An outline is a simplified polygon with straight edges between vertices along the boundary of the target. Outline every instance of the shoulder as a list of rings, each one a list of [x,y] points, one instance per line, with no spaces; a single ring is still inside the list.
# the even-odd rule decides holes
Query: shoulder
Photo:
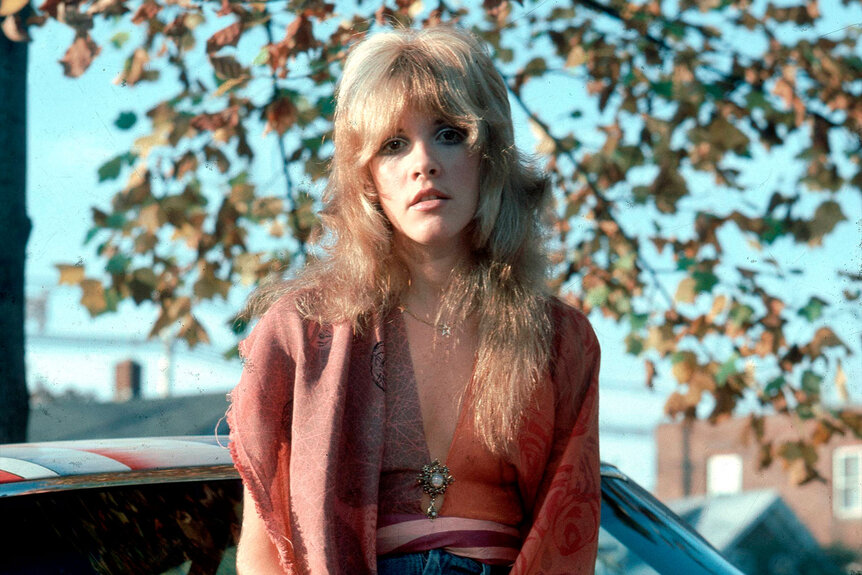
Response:
[[[599,342],[591,323],[583,312],[557,297],[553,297],[550,302],[551,314],[554,327],[554,348],[556,349],[562,346],[569,347],[575,345],[580,346],[585,354],[598,353],[599,349]]]
[[[555,385],[559,406],[567,406],[576,409],[568,415],[574,416],[587,396],[590,389],[598,385],[598,375],[600,364],[600,348],[598,339],[591,324],[583,312],[554,297],[552,301],[552,320],[554,324],[554,333],[550,362],[550,373]],[[565,416],[562,420],[569,421]]]

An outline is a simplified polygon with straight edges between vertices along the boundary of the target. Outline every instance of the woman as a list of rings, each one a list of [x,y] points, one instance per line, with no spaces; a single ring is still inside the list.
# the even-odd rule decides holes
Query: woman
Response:
[[[445,26],[420,31],[400,30],[374,35],[351,50],[336,96],[333,161],[322,214],[324,254],[293,280],[261,290],[252,301],[252,311],[265,314],[241,348],[246,364],[229,413],[232,454],[245,486],[245,507],[237,565],[244,574],[267,573],[593,573],[596,552],[600,496],[597,430],[598,344],[585,316],[546,294],[540,215],[548,189],[544,178],[527,166],[515,149],[506,87],[482,46],[470,34]]]

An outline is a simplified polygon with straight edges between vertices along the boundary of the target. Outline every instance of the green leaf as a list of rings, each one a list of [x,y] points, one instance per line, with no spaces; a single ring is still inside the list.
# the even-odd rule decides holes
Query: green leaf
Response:
[[[89,229],[85,237],[84,241],[84,245],[88,244],[101,230],[101,228],[99,227],[94,227],[90,229]]]
[[[820,393],[823,377],[807,369],[802,375],[801,386],[802,389],[806,394],[818,396]]]
[[[754,309],[746,305],[735,305],[731,310],[729,314],[729,318],[736,326],[742,326],[748,322],[754,314]]]
[[[806,318],[810,322],[814,322],[822,316],[824,307],[825,307],[829,304],[825,301],[815,296],[810,298],[807,304],[798,311],[798,315]]]
[[[639,330],[645,327],[649,318],[649,314],[638,314],[634,313],[629,315],[629,319],[632,332],[633,331]]]
[[[719,385],[724,385],[729,377],[737,372],[736,363],[739,358],[738,354],[735,353],[723,363],[721,365],[716,375],[716,379]]]
[[[248,320],[241,317],[236,317],[231,323],[230,328],[233,333],[237,335],[242,335],[246,330],[248,326]]]
[[[778,393],[785,384],[785,380],[783,376],[778,376],[770,381],[765,388],[765,392],[770,395],[774,395]]]
[[[644,343],[643,339],[632,333],[629,333],[625,339],[626,347],[626,351],[628,354],[637,356],[643,351],[644,347]]]
[[[634,264],[637,257],[637,253],[633,251],[621,257],[616,260],[613,265],[614,269],[626,271],[630,271],[634,268]]]
[[[722,100],[726,98],[727,94],[727,90],[723,87],[719,85],[715,84],[704,84],[703,87],[705,92],[709,95],[714,99],[718,100]]]
[[[651,82],[651,87],[653,92],[657,95],[667,99],[671,99],[673,95],[673,85],[672,81],[663,81],[659,82]]]
[[[587,293],[587,300],[592,306],[597,307],[603,306],[607,301],[610,290],[607,285],[601,285],[590,289]]]
[[[106,272],[113,274],[121,274],[125,272],[131,260],[129,257],[122,254],[116,254],[106,263]]]
[[[111,44],[118,49],[122,47],[130,38],[130,34],[124,31],[120,31],[113,35],[110,39]]]
[[[268,63],[270,58],[269,52],[267,48],[263,47],[259,52],[252,62],[252,66],[262,66]]]
[[[691,274],[695,281],[695,290],[697,293],[706,292],[711,292],[712,288],[719,282],[718,278],[714,273],[707,271],[696,271]]]
[[[121,229],[125,226],[126,222],[126,218],[124,214],[120,212],[114,212],[108,216],[105,223],[105,227],[113,229]]]
[[[114,125],[118,128],[122,130],[126,130],[132,127],[136,123],[137,117],[134,112],[122,112],[114,122]]]
[[[124,164],[131,165],[136,158],[135,154],[127,152],[113,158],[98,168],[98,179],[100,183],[109,180],[113,180],[119,177]]]
[[[696,260],[685,256],[681,256],[677,261],[677,270],[684,271],[688,270],[690,267],[696,263]]]

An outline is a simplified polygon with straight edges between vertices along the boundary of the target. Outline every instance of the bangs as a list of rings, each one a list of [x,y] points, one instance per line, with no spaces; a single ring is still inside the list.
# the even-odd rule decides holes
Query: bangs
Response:
[[[369,162],[385,140],[397,133],[399,121],[407,109],[411,108],[439,119],[466,132],[468,145],[473,148],[481,147],[480,110],[469,98],[470,88],[466,81],[469,75],[463,66],[448,62],[441,62],[440,57],[430,57],[421,51],[408,49],[396,54],[388,66],[378,66],[361,77],[351,86],[353,93],[350,98],[352,105],[347,109],[346,126],[351,133],[358,149],[358,165],[363,166]]]

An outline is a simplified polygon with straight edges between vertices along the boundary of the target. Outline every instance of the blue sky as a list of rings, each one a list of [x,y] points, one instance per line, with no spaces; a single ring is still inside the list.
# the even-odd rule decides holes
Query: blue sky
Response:
[[[83,239],[90,225],[90,207],[107,206],[118,184],[98,185],[96,173],[98,166],[129,147],[135,134],[118,130],[112,125],[119,112],[133,109],[140,115],[160,98],[165,89],[158,84],[142,84],[132,89],[112,83],[124,65],[121,55],[107,46],[84,77],[74,80],[63,77],[59,61],[73,36],[73,31],[56,23],[30,31],[35,41],[30,44],[29,105],[28,209],[35,226],[28,247],[27,290],[31,297],[46,289],[51,290],[51,318],[49,330],[53,333],[91,334],[123,341],[143,339],[155,318],[153,306],[138,308],[126,303],[118,314],[110,314],[94,320],[76,303],[79,297],[77,288],[57,287],[56,263],[83,262],[91,275],[102,267],[90,246],[83,246]],[[862,266],[862,207],[857,196],[844,206],[848,218],[821,250],[785,245],[758,253],[739,240],[739,250],[730,257],[744,259],[773,257],[787,267],[801,267],[807,271],[785,290],[787,298],[807,298],[811,294],[824,294],[826,299],[835,299],[841,286],[822,282],[838,268],[858,272]],[[596,328],[603,345],[603,380],[642,386],[643,376],[641,361],[624,355],[622,341],[625,331],[608,322],[596,321]],[[844,363],[854,398],[862,401],[862,360],[859,355],[860,329],[848,303],[830,310],[846,342],[858,353]],[[223,326],[225,318],[240,305],[245,293],[237,293],[232,301],[210,305],[200,314],[215,343],[203,352],[211,358],[233,344],[232,336]],[[791,158],[778,155],[761,158],[761,166],[747,175],[753,188],[763,187],[795,168]],[[528,95],[539,106],[549,94],[582,95],[584,86],[551,79],[543,85],[537,83]],[[821,2],[821,12],[836,15],[823,23],[825,33],[862,19],[862,8],[833,10],[836,0]],[[33,365],[30,370],[41,369],[47,381],[60,382],[60,371],[68,382],[78,381],[85,387],[92,358],[75,367],[67,365],[61,370]],[[230,387],[237,372],[234,368],[216,369],[189,390]],[[524,116],[516,114],[516,129],[521,147],[530,150],[534,144]],[[266,156],[274,150],[273,138],[260,142],[261,160],[259,178],[277,177],[278,169],[266,174]],[[720,211],[722,204],[720,194],[705,199]],[[679,225],[683,231],[687,224],[683,216]]]

